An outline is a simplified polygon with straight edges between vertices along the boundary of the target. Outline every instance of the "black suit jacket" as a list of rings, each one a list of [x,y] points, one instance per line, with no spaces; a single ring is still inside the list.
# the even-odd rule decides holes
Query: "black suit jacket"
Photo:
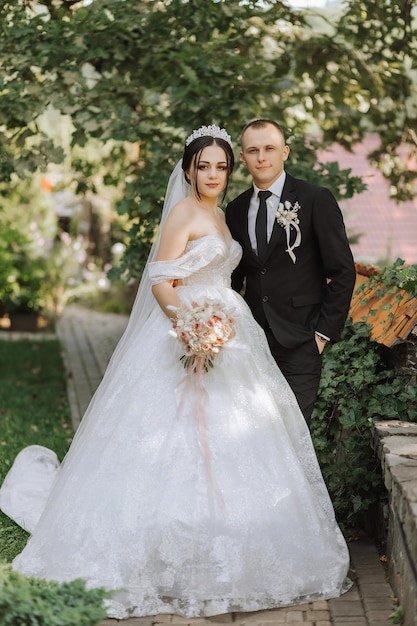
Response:
[[[294,264],[287,252],[285,229],[275,221],[265,261],[261,264],[251,245],[248,232],[248,211],[253,189],[248,189],[227,205],[226,220],[233,237],[242,245],[243,256],[232,277],[232,287],[241,292],[244,288],[244,297],[259,324],[263,327],[268,323],[278,342],[285,347],[292,348],[313,338],[315,330],[322,333],[334,341],[338,340],[348,313],[356,276],[353,258],[347,238],[342,214],[335,198],[329,190],[292,177],[288,172],[280,201],[298,202],[300,206],[298,213],[301,243],[294,251],[297,260]],[[291,243],[295,237],[295,231],[291,232]]]

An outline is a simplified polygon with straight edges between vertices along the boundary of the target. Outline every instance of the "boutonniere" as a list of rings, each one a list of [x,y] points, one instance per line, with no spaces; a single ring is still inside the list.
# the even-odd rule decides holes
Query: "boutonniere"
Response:
[[[301,232],[299,226],[299,219],[297,213],[301,207],[297,201],[293,204],[287,200],[284,203],[280,202],[276,214],[276,219],[278,224],[286,230],[287,250],[294,264],[296,261],[296,257],[293,251],[293,249],[299,246],[301,242]],[[296,233],[296,237],[294,243],[290,246],[290,237],[292,228]]]

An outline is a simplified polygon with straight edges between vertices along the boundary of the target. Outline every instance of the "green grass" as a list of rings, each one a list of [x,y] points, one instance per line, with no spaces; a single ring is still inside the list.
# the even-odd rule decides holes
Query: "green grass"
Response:
[[[42,445],[54,450],[60,459],[65,455],[72,437],[69,405],[67,399],[64,367],[62,361],[59,342],[55,340],[32,341],[28,340],[10,341],[0,340],[0,485],[18,453],[25,446],[35,444]],[[10,562],[23,548],[29,535],[0,511],[0,559]]]

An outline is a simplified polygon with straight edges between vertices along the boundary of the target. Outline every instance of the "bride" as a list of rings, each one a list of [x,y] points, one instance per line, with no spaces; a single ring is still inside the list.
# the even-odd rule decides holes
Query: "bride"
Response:
[[[335,519],[332,505],[321,475],[306,423],[292,392],[270,354],[264,333],[254,320],[244,300],[230,288],[230,275],[242,256],[239,244],[233,241],[218,202],[225,193],[234,162],[230,137],[225,130],[213,125],[195,130],[186,141],[183,158],[174,170],[168,186],[158,237],[151,251],[127,329],[60,467],[53,452],[40,446],[29,446],[19,454],[0,491],[0,508],[32,534],[26,546],[12,566],[27,575],[60,581],[83,577],[90,587],[103,586],[117,591],[107,606],[108,616],[119,619],[165,613],[191,617],[274,608],[335,597],[348,589],[349,552]]]

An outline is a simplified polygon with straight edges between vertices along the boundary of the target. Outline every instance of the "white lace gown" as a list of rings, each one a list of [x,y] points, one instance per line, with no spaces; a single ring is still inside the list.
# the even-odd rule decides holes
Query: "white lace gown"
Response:
[[[154,283],[178,276],[183,281],[177,292],[184,301],[208,297],[221,300],[235,320],[236,334],[217,355],[213,369],[203,375],[204,402],[199,404],[199,389],[184,393],[180,343],[168,333],[172,325],[158,307],[135,335],[116,368],[109,368],[62,465],[58,467],[52,452],[35,445],[22,450],[0,491],[0,507],[33,534],[12,566],[25,574],[62,581],[83,577],[90,587],[99,586],[120,590],[108,604],[108,616],[118,618],[170,613],[190,617],[266,609],[339,596],[349,585],[346,579],[349,561],[347,546],[335,520],[333,508],[321,475],[309,433],[292,393],[269,353],[265,337],[242,298],[230,288],[230,276],[241,255],[240,245],[233,241],[230,248],[218,236],[207,236],[189,243],[183,256],[176,261],[151,263],[150,274]],[[196,427],[198,411],[204,410],[210,465]]]

